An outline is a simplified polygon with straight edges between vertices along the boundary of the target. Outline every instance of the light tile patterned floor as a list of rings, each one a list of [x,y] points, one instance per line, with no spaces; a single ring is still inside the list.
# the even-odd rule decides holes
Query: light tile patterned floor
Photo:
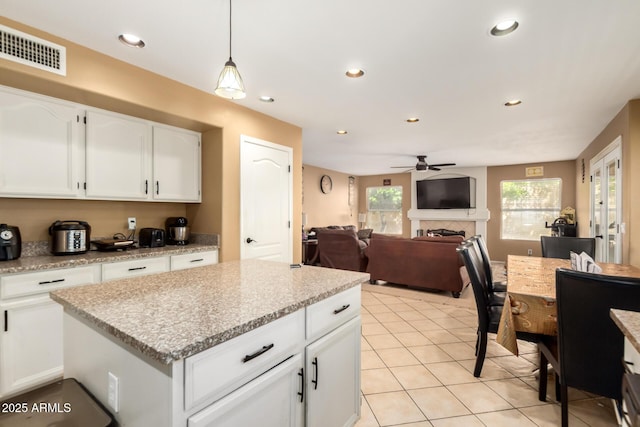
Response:
[[[474,378],[472,372],[475,361],[474,351],[477,319],[475,310],[407,297],[390,295],[362,290],[362,416],[356,427],[402,426],[406,427],[493,426],[560,426],[560,405],[553,399],[554,388],[550,379],[548,402],[539,402],[537,394],[537,380],[534,375],[537,363],[537,353],[535,345],[520,343],[521,357],[516,357],[497,344],[491,336],[481,378]],[[576,390],[570,390],[570,427],[599,426],[613,426],[617,424],[610,400],[589,395]]]

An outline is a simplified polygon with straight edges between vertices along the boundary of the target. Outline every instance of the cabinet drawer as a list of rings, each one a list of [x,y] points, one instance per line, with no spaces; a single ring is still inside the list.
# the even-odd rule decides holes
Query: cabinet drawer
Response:
[[[184,367],[185,371],[185,411],[197,405],[205,402],[210,403],[224,396],[297,352],[301,350],[304,339],[304,309],[296,312],[234,338],[205,351],[185,359]]]
[[[306,336],[307,340],[313,340],[327,333],[360,314],[361,302],[361,291],[360,286],[356,286],[312,305],[306,308]]]
[[[82,285],[100,283],[100,265],[94,265],[63,269],[51,270],[28,273],[13,274],[0,277],[0,297],[2,299],[43,293],[62,288]]]
[[[207,265],[216,264],[218,261],[218,251],[207,251],[205,252],[200,252],[196,253],[171,256],[171,271],[186,269]]]
[[[636,350],[634,346],[626,336],[624,339],[624,354],[623,361],[625,368],[627,372],[636,374],[640,373],[640,353]]]
[[[169,256],[159,257],[140,259],[129,261],[118,262],[105,264],[102,265],[102,280],[105,281],[122,278],[135,277],[145,275],[165,272],[169,271],[170,263]]]

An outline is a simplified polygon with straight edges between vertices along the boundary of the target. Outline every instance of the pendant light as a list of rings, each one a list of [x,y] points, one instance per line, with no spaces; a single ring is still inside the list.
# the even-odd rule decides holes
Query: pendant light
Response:
[[[226,63],[218,79],[217,86],[214,92],[217,96],[229,99],[242,99],[246,97],[244,84],[235,64],[232,59],[231,54],[231,41],[232,37],[231,24],[231,0],[229,0],[229,50],[230,54],[229,59]]]

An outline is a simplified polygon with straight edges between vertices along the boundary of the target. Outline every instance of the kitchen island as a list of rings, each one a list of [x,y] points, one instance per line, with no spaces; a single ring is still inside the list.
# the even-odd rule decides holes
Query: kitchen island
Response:
[[[360,310],[360,284],[368,280],[368,274],[258,260],[245,260],[55,291],[50,296],[64,307],[64,375],[82,382],[112,413],[123,426],[170,426],[241,425],[258,420],[262,426],[307,425],[341,426],[353,424],[359,416]]]

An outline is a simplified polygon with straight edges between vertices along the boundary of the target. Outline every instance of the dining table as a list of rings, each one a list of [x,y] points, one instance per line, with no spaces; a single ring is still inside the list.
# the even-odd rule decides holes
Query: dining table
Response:
[[[508,255],[506,267],[507,277],[507,294],[501,316],[496,338],[497,342],[514,354],[518,355],[516,332],[557,336],[557,315],[555,286],[556,270],[560,268],[571,269],[571,263],[570,259],[563,259],[528,256]],[[617,276],[636,277],[640,278],[640,268],[628,264],[596,263],[602,270],[600,274]]]

